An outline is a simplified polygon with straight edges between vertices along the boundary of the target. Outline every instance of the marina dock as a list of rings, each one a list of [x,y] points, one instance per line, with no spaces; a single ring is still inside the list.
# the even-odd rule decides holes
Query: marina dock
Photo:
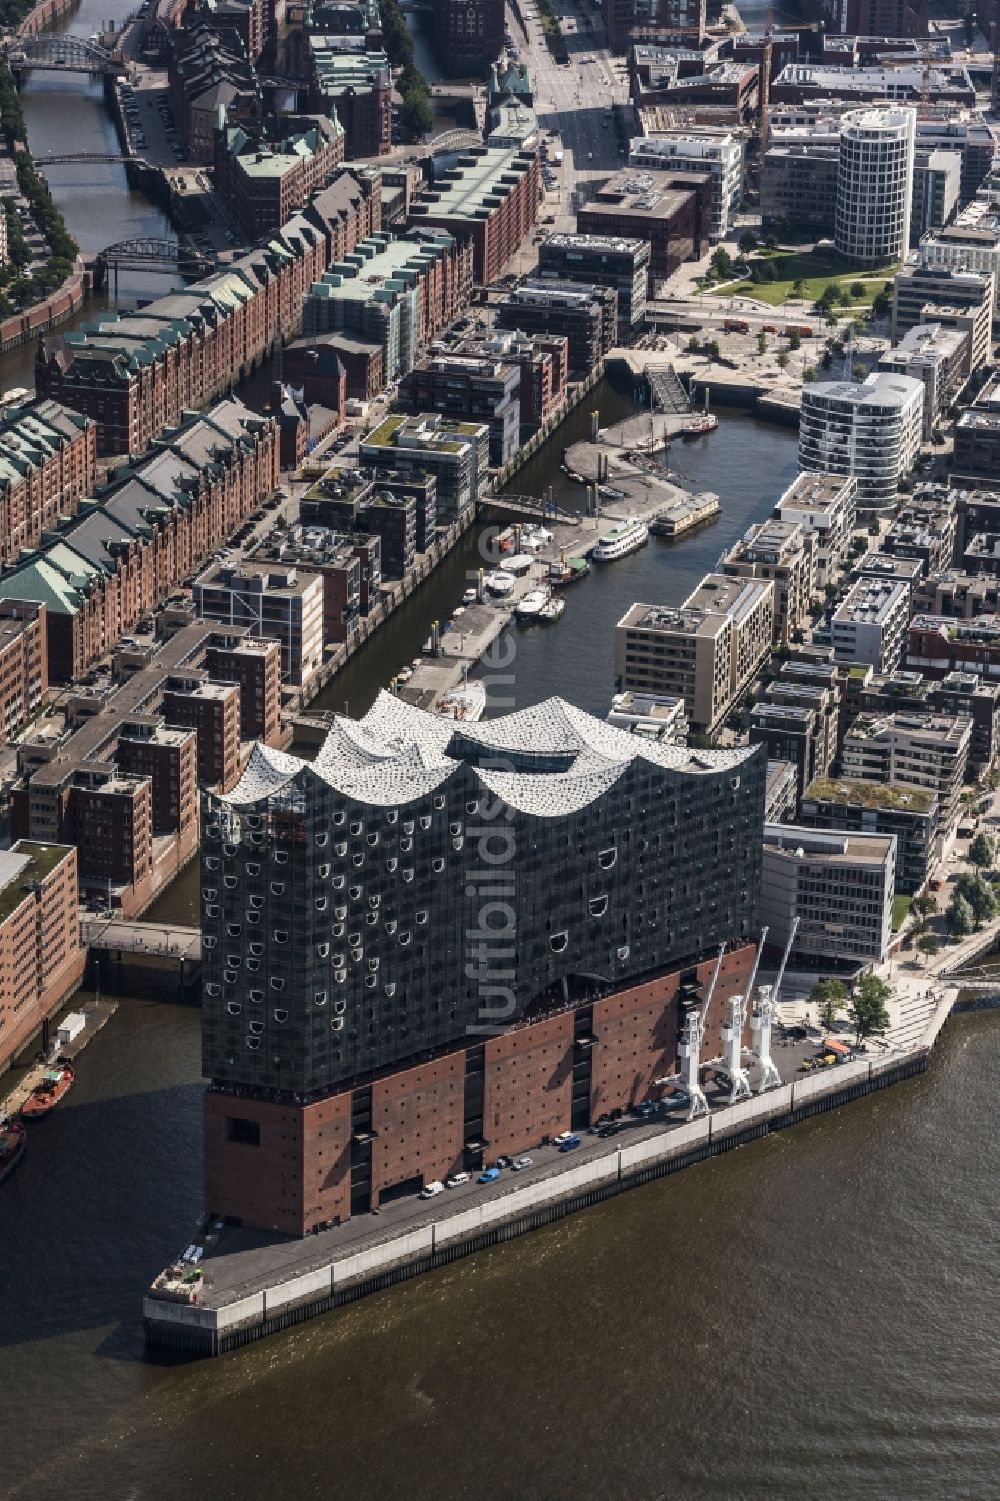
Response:
[[[53,1044],[52,1057],[44,1061],[33,1061],[26,1067],[14,1064],[4,1082],[5,1092],[0,1099],[0,1118],[15,1115],[22,1107],[56,1056],[73,1062],[107,1023],[118,1008],[118,1002],[113,999],[94,999],[83,1005],[74,1005],[71,1010],[83,1013],[86,1019],[85,1026],[72,1041],[62,1045]]]

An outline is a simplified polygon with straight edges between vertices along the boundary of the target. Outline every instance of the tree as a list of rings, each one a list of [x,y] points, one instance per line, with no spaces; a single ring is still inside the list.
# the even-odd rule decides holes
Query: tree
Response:
[[[937,903],[936,898],[928,893],[926,893],[915,898],[913,904],[914,909],[923,916],[929,916],[937,911]]]
[[[936,935],[930,932],[926,932],[919,937],[917,943],[918,950],[928,958],[936,954],[939,950],[940,946],[940,942]]]
[[[860,281],[854,281],[850,286],[849,290],[852,298],[859,299],[865,295],[865,289],[864,284]]]
[[[852,365],[852,376],[859,381],[864,379],[867,374],[867,368],[862,361],[854,361]]]
[[[858,1043],[873,1033],[883,1033],[890,1025],[887,1003],[891,995],[890,985],[874,974],[866,974],[860,980],[851,999],[850,1016],[855,1029]]]
[[[789,362],[789,357],[786,351],[781,351],[777,357],[777,362],[780,368],[785,369]]]
[[[404,129],[414,137],[424,136],[433,128],[434,117],[425,92],[412,90],[404,95],[400,118]]]
[[[764,354],[767,348],[767,335],[762,328],[760,332],[757,336],[757,354]]]
[[[947,911],[947,920],[954,933],[959,937],[971,934],[976,929],[975,916],[971,905],[961,894],[956,891],[949,904]]]
[[[792,283],[791,294],[794,298],[800,298],[804,295],[805,285],[803,277],[796,277]]]
[[[872,316],[877,319],[884,319],[890,316],[892,309],[892,297],[883,289],[880,293],[876,294],[872,306]]]
[[[789,335],[789,349],[794,352],[801,348],[802,338],[798,330],[793,328]]]
[[[809,999],[819,1006],[819,1018],[823,1028],[829,1030],[833,1025],[837,1015],[843,1008],[848,996],[847,987],[840,981],[833,978],[825,978],[820,980],[813,986]]]
[[[710,265],[719,277],[724,280],[731,276],[733,269],[733,263],[732,258],[726,250],[721,246],[716,249],[711,258]]]
[[[974,876],[963,874],[955,883],[956,894],[968,904],[972,911],[976,927],[996,914],[996,899],[991,886],[978,874]]]
[[[809,366],[803,372],[803,381],[806,383],[813,383],[817,378],[817,372],[815,367]]]
[[[721,357],[721,350],[718,341],[713,339],[707,342],[704,348],[706,354],[711,361],[718,361]]]
[[[741,235],[738,242],[738,247],[741,252],[746,255],[753,251],[756,247],[757,243],[756,237],[750,229],[746,229]]]
[[[688,340],[687,348],[688,352],[697,353],[700,348],[700,342],[697,336],[693,335]]]
[[[994,849],[992,841],[986,833],[981,831],[974,837],[969,850],[969,858],[973,864],[980,868],[992,866],[994,857]]]

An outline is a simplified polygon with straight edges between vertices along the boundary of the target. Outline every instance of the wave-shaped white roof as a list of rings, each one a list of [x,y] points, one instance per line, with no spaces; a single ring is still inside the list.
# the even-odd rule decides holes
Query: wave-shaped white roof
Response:
[[[306,771],[355,802],[379,806],[406,805],[433,791],[454,774],[465,758],[447,753],[456,736],[495,754],[497,764],[475,768],[481,783],[510,807],[538,817],[562,816],[583,807],[607,791],[633,762],[640,760],[662,768],[695,775],[716,772],[742,764],[753,752],[747,747],[721,751],[695,751],[634,736],[589,715],[557,697],[496,719],[457,726],[454,720],[430,713],[383,691],[360,722],[337,716],[321,749],[312,763],[258,744],[238,785],[220,801],[237,809],[256,803]],[[557,755],[569,758],[564,770],[512,770],[503,766],[504,756]]]

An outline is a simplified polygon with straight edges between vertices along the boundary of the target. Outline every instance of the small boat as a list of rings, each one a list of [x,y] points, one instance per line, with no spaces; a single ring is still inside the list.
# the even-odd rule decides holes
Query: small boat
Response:
[[[478,593],[476,588],[468,588],[462,596],[462,604],[466,607],[473,605],[478,601]]]
[[[513,527],[509,526],[497,536],[497,544],[501,552],[506,553],[513,550],[515,543],[515,531]]]
[[[544,623],[554,623],[560,619],[565,610],[565,600],[557,597],[550,597],[539,613],[538,619]]]
[[[473,723],[481,719],[486,707],[486,684],[478,680],[467,680],[442,696],[435,709],[435,713],[442,717],[466,723]]]
[[[497,569],[486,576],[484,583],[486,590],[496,598],[508,598],[513,591],[516,581],[514,575],[501,569]]]
[[[404,666],[396,673],[396,680],[397,684],[402,685],[406,683],[413,677],[414,669],[409,666]]]
[[[0,1122],[0,1184],[12,1172],[19,1162],[25,1151],[27,1134],[22,1123],[17,1120],[7,1119]]]
[[[515,607],[515,616],[522,621],[528,621],[537,619],[548,600],[548,594],[542,589],[529,590]]]
[[[718,418],[712,413],[703,413],[692,420],[682,431],[682,435],[685,439],[699,437],[714,431],[718,428]]]
[[[649,535],[648,525],[640,520],[633,519],[614,529],[599,541],[591,554],[593,561],[598,562],[615,561],[641,549],[647,543]]]
[[[20,1111],[23,1118],[38,1119],[47,1115],[62,1099],[72,1086],[75,1076],[72,1066],[68,1064],[59,1064],[56,1068],[47,1070]]]
[[[551,587],[562,588],[581,580],[589,574],[590,568],[589,562],[586,557],[575,557],[567,560],[563,559],[550,564],[548,580]]]
[[[503,567],[504,571],[512,573],[517,577],[528,572],[534,563],[534,559],[530,554],[518,553],[504,560]]]
[[[452,613],[451,617],[452,621],[460,619],[465,614],[465,608],[462,606],[458,606]]]

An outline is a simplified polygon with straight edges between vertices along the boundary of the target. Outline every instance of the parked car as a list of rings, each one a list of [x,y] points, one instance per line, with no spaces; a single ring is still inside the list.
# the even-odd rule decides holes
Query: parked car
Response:
[[[439,1181],[435,1180],[425,1185],[420,1195],[420,1199],[432,1199],[444,1191],[444,1185]]]
[[[620,1121],[610,1121],[600,1127],[597,1132],[597,1136],[602,1139],[608,1138],[617,1134],[621,1131],[622,1127]]]
[[[496,1159],[495,1167],[502,1169],[509,1168],[512,1162],[512,1158],[505,1154],[500,1154]]]
[[[491,1167],[484,1170],[480,1175],[477,1181],[480,1184],[488,1184],[496,1181],[500,1176],[500,1169],[496,1167]]]
[[[470,1173],[463,1171],[452,1175],[446,1181],[446,1185],[449,1189],[457,1187],[470,1182]]]
[[[518,1172],[526,1169],[533,1165],[531,1156],[522,1156],[514,1159],[511,1165],[513,1171]]]
[[[686,1091],[678,1089],[667,1095],[661,1103],[661,1109],[667,1112],[689,1108],[691,1102],[690,1097]]]

